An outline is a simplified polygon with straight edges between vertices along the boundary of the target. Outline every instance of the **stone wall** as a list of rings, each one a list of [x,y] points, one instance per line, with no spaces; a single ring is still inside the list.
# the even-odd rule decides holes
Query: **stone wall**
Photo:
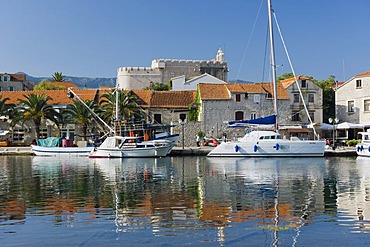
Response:
[[[183,142],[184,140],[184,147],[195,147],[196,145],[196,137],[198,133],[201,129],[201,122],[190,121],[188,122],[187,122],[183,125],[179,124],[175,127],[173,129],[174,133],[178,133],[180,134],[178,142],[176,146],[181,147],[182,147]],[[185,135],[182,134],[185,133]]]

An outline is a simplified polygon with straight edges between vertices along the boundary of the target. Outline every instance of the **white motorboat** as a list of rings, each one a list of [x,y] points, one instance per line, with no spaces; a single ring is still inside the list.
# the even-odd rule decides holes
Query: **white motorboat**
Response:
[[[94,147],[92,146],[81,147],[70,145],[71,144],[66,145],[63,141],[67,141],[60,138],[52,137],[48,137],[50,138],[36,140],[36,143],[31,145],[31,148],[35,155],[40,156],[58,156],[62,155],[75,156],[88,156],[92,151]],[[65,143],[69,143],[71,142],[67,142]]]
[[[281,157],[305,157],[324,156],[326,141],[302,140],[297,138],[289,139],[281,139],[279,134],[274,131],[260,131],[258,130],[247,133],[240,141],[223,142],[212,150],[207,156],[214,157],[266,157],[270,156]]]
[[[357,144],[356,147],[356,152],[358,156],[361,156],[370,157],[370,132],[359,132],[357,133],[362,135],[361,142],[362,143]]]
[[[301,140],[297,138],[288,140],[286,139],[281,139],[278,130],[278,125],[277,121],[278,117],[277,94],[276,69],[273,33],[272,20],[272,8],[271,1],[267,0],[268,10],[270,45],[271,54],[270,57],[274,97],[274,115],[257,119],[247,120],[230,121],[229,125],[251,124],[274,125],[275,131],[265,131],[255,130],[251,132],[247,132],[243,138],[239,141],[223,142],[212,150],[207,156],[225,156],[258,157],[281,156],[283,157],[322,156],[324,155],[325,147],[325,140]],[[310,122],[312,123],[311,119],[307,113]],[[305,104],[302,95],[301,95],[303,103]],[[295,74],[293,78],[297,78]],[[296,80],[298,88],[300,88],[297,82]]]
[[[93,151],[94,147],[48,147],[33,145],[31,145],[31,148],[35,155],[40,156],[56,156],[61,155],[80,156],[87,156]]]
[[[169,153],[173,146],[171,141],[167,141],[163,140],[159,141],[152,141],[138,142],[138,137],[131,137],[114,136],[110,137],[107,137],[104,141],[100,146],[95,148],[89,156],[91,158],[117,158],[150,157],[164,157]]]

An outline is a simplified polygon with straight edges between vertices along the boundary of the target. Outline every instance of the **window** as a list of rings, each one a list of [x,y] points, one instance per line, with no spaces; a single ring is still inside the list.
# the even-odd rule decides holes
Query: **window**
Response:
[[[315,96],[313,93],[309,93],[308,96],[308,102],[310,103],[314,103],[314,96]]]
[[[67,129],[68,127],[66,128],[62,128],[60,131],[60,137],[65,138],[67,137],[68,131],[69,133],[69,139],[72,139],[73,141],[75,134],[75,130],[72,128]]]
[[[363,80],[359,79],[357,80],[356,81],[356,88],[361,88],[362,86],[362,81]]]
[[[309,112],[309,116],[310,116],[312,122],[314,122],[314,114],[315,116],[314,112]],[[309,122],[309,119],[306,120]]]
[[[24,141],[24,129],[14,129],[13,132],[13,141],[15,142],[19,142]]]
[[[162,123],[161,120],[161,114],[154,114],[154,122],[157,123],[161,124]]]
[[[364,100],[364,111],[370,111],[370,100],[368,99],[366,100]]]
[[[294,103],[299,103],[300,102],[300,98],[299,94],[293,94],[294,99]]]
[[[244,118],[244,113],[242,111],[238,111],[236,112],[235,113],[235,120],[243,120]]]
[[[300,121],[300,117],[299,112],[296,112],[292,114],[292,121]]]
[[[245,93],[244,98],[247,99],[248,99],[248,93]]]
[[[47,133],[47,129],[45,128],[40,128],[40,134],[39,138],[42,139],[46,139],[48,137]]]
[[[307,83],[306,80],[302,80],[301,82],[301,86],[302,88],[306,88],[307,87]]]
[[[258,104],[259,102],[260,104],[260,96],[261,95],[258,94],[254,95],[254,102]]]
[[[3,81],[5,82],[9,81],[9,76],[3,76]]]
[[[185,113],[181,113],[180,115],[179,113],[179,119],[182,119],[180,120],[184,122],[186,119],[186,114]]]
[[[352,100],[353,101],[348,101],[347,105],[348,107],[347,106],[348,112],[354,112],[354,101]]]
[[[14,87],[10,86],[9,89],[9,91],[14,91]]]
[[[0,87],[0,91],[3,91],[2,88],[3,87]]]
[[[241,100],[240,94],[236,94],[235,97],[236,102],[240,102]]]
[[[254,112],[252,112],[250,116],[250,119],[256,119],[256,113]]]

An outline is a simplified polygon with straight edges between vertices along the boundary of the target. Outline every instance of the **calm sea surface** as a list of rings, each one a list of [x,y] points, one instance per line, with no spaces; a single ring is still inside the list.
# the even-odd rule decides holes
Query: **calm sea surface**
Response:
[[[247,159],[192,157],[173,157],[154,159],[119,159],[57,158],[22,156],[0,156],[0,246],[195,246],[370,246],[370,158],[305,158]]]

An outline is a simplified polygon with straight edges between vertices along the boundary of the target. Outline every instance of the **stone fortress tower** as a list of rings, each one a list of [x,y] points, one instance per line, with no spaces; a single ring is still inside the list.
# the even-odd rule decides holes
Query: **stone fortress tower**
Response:
[[[172,78],[185,75],[186,80],[206,73],[226,82],[227,82],[227,76],[228,70],[227,63],[224,59],[224,54],[221,48],[219,48],[215,59],[209,60],[188,60],[166,59],[156,59],[152,61],[151,67],[120,67],[117,71],[117,87],[121,89],[133,90],[136,89],[142,89],[149,86],[153,83],[168,83]]]

